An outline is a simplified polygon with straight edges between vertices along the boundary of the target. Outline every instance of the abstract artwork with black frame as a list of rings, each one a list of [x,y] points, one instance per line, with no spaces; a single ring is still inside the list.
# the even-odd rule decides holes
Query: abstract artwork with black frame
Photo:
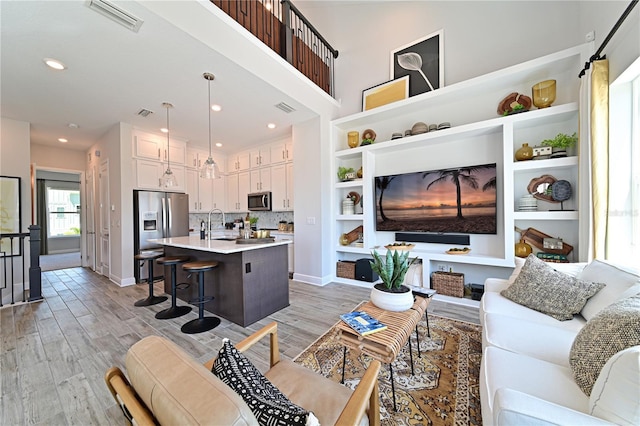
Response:
[[[21,198],[20,194],[21,184],[21,177],[0,176],[0,234],[16,234],[21,232]],[[21,246],[14,238],[14,243],[11,245],[11,239],[3,237],[0,241],[0,257],[21,256]]]
[[[443,30],[440,30],[391,51],[390,64],[390,78],[395,79],[409,75],[409,97],[444,87],[444,73]]]

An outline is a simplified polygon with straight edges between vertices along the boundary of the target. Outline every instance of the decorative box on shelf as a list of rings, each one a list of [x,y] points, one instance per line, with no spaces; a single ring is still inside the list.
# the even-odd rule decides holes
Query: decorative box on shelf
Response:
[[[342,278],[355,279],[355,267],[356,261],[338,261],[337,264],[336,276]]]
[[[432,273],[431,278],[431,287],[439,294],[462,298],[464,295],[464,274],[462,273],[437,271]]]

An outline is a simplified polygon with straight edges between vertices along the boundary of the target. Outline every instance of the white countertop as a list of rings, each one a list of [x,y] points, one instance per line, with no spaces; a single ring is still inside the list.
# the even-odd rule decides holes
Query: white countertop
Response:
[[[270,243],[252,244],[237,244],[234,239],[230,241],[226,240],[214,239],[210,240],[208,239],[202,240],[197,236],[185,236],[180,237],[157,239],[150,239],[149,241],[162,245],[202,251],[206,251],[215,253],[226,254],[236,253],[251,250],[261,249],[267,247],[291,244],[290,240],[275,241]]]

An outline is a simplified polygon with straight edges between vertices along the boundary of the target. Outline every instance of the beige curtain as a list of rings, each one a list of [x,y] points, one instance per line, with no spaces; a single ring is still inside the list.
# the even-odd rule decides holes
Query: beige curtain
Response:
[[[591,176],[592,222],[591,236],[590,259],[597,258],[606,259],[606,242],[608,215],[609,147],[609,65],[608,60],[599,60],[593,62],[591,66],[591,83],[589,135],[590,136]]]

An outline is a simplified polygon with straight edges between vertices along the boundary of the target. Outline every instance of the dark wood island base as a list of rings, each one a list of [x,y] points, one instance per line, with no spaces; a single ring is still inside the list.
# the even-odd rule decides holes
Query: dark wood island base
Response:
[[[213,296],[213,300],[204,304],[204,310],[244,327],[248,326],[289,305],[289,290],[287,245],[273,245],[227,254],[165,245],[165,256],[189,256],[192,261],[214,260],[220,263],[219,267],[205,273],[205,298]],[[182,289],[178,286],[177,297],[187,303],[198,299],[197,275],[187,278],[186,272],[178,268],[177,275],[177,283],[190,283],[189,287]],[[171,283],[167,280],[164,285],[165,292],[171,293]],[[165,276],[170,276],[170,268],[165,266]]]

